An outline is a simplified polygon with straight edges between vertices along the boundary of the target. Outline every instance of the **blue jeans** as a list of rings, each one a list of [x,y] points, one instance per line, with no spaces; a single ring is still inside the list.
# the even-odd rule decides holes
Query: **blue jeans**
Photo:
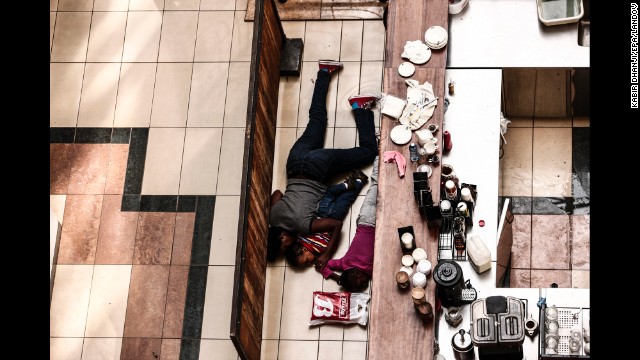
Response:
[[[309,122],[301,137],[296,141],[289,152],[286,168],[288,178],[301,176],[327,184],[337,174],[342,173],[371,164],[378,152],[375,134],[374,116],[372,111],[359,108],[353,110],[355,121],[359,136],[359,146],[345,149],[328,149],[323,147],[328,121],[326,106],[326,101],[331,75],[324,71],[318,70],[311,105],[309,111]]]
[[[343,220],[348,212],[350,207],[353,203],[364,185],[362,182],[355,181],[356,188],[348,191],[344,183],[340,183],[329,187],[322,199],[318,202],[316,215],[321,218],[331,218],[339,220]]]

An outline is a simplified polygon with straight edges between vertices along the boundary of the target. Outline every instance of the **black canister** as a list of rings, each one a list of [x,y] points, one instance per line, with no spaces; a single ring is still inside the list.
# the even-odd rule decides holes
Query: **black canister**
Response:
[[[441,260],[436,266],[433,271],[433,278],[436,283],[436,293],[441,302],[442,306],[446,307],[463,305],[460,298],[463,289],[464,279],[461,267],[454,261],[450,260]]]
[[[470,334],[466,333],[464,329],[462,329],[452,337],[452,346],[455,360],[475,360],[474,346],[471,340]]]

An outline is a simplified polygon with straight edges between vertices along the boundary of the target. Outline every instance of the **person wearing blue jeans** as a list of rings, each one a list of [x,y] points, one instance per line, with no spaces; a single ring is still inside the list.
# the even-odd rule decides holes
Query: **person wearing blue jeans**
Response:
[[[285,248],[293,242],[296,234],[305,235],[326,231],[330,234],[326,251],[318,257],[315,264],[323,267],[333,255],[337,247],[342,226],[342,220],[317,217],[317,206],[319,201],[326,193],[328,184],[335,175],[372,164],[378,152],[378,148],[375,134],[374,115],[371,109],[380,98],[373,95],[358,95],[349,97],[349,102],[352,107],[359,138],[359,146],[351,148],[323,148],[328,120],[326,105],[327,95],[332,74],[343,68],[340,62],[320,60],[309,113],[309,120],[304,132],[291,148],[286,164],[287,186],[284,193],[276,189],[271,197],[271,209],[269,218],[270,230],[270,239],[275,236],[280,240],[281,248]]]
[[[341,220],[345,218],[351,206],[366,183],[368,178],[360,169],[355,169],[343,182],[329,186],[325,194],[320,200],[317,205],[316,216],[320,218],[331,218]]]

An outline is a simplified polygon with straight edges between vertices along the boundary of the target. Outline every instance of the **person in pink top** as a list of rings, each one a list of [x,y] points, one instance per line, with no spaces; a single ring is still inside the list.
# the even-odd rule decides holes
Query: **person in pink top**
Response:
[[[371,181],[370,186],[366,194],[356,222],[357,227],[356,232],[348,250],[342,258],[328,260],[325,266],[316,265],[316,270],[320,272],[325,279],[331,279],[335,281],[346,290],[350,292],[360,292],[366,289],[372,275],[374,254],[376,212],[378,167],[379,156],[374,159],[373,171],[370,177]],[[340,275],[334,271],[341,271]]]

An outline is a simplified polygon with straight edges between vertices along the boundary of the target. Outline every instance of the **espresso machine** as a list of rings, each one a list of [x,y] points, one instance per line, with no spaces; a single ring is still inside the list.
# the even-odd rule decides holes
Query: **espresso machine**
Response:
[[[523,360],[523,346],[525,331],[525,321],[526,307],[523,301],[517,298],[509,296],[491,296],[486,298],[478,299],[472,303],[470,308],[471,316],[471,340],[478,349],[479,360]]]

